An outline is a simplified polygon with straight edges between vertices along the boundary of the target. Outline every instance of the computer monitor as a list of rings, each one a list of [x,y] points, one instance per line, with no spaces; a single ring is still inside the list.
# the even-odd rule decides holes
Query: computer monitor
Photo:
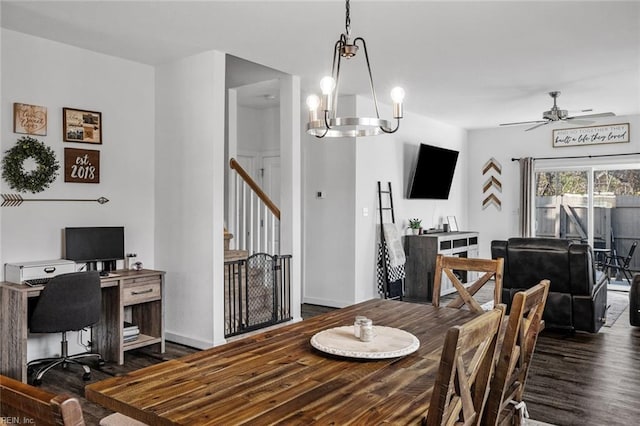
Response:
[[[79,263],[87,263],[87,270],[97,270],[98,262],[102,262],[102,270],[108,272],[116,269],[116,261],[125,258],[124,247],[124,227],[71,227],[65,228],[65,235],[64,247],[65,249],[64,258]]]

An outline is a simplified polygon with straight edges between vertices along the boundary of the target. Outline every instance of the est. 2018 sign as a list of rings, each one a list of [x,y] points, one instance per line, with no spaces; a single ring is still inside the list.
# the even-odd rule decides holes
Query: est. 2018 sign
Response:
[[[100,151],[95,150],[91,150],[71,148],[65,148],[64,152],[65,172],[65,182],[88,183],[100,183]]]

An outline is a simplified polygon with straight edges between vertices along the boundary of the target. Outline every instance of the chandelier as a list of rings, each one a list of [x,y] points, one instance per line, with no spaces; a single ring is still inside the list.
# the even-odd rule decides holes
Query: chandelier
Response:
[[[318,138],[329,137],[357,137],[377,135],[384,133],[393,133],[398,131],[400,120],[403,116],[402,104],[405,93],[402,88],[396,87],[390,92],[393,104],[393,118],[397,121],[394,128],[391,122],[380,118],[377,99],[365,40],[361,36],[351,40],[350,9],[350,1],[346,0],[346,10],[345,31],[334,45],[332,71],[331,76],[324,77],[320,83],[322,98],[314,94],[310,95],[306,101],[309,111],[309,121],[306,128],[308,133]],[[337,115],[338,93],[340,78],[341,58],[349,59],[354,57],[359,49],[358,43],[363,48],[376,115],[376,117],[341,117]]]

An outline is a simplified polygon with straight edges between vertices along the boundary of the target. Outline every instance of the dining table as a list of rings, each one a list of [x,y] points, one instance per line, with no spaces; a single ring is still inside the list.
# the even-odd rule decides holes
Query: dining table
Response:
[[[466,310],[381,299],[372,299],[297,322],[285,325],[191,354],[87,385],[85,389],[86,398],[107,408],[151,425],[155,425],[316,424],[419,424],[426,417],[447,330],[454,326],[463,324],[478,315]],[[373,322],[373,333],[369,342],[362,342],[353,333],[355,316],[364,316]],[[391,332],[393,338],[386,342],[386,332]],[[390,343],[397,343],[400,347],[386,346]]]

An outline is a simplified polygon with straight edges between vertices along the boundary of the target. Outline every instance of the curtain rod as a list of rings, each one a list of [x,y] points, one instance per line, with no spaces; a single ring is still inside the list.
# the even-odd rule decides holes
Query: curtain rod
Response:
[[[619,156],[640,155],[640,153],[624,153],[620,154],[609,154],[593,155],[575,156],[553,157],[533,157],[534,160],[543,160],[566,159],[590,158],[608,157]],[[511,161],[519,161],[521,158],[511,158]]]

